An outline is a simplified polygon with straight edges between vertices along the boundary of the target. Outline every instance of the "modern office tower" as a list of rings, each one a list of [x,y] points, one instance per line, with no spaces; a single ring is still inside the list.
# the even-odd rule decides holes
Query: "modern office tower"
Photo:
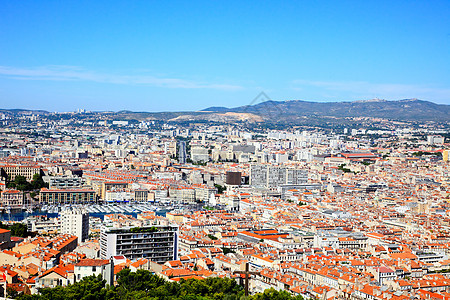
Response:
[[[186,150],[186,142],[184,141],[180,141],[179,146],[179,153],[178,157],[180,165],[181,164],[186,164],[186,155],[187,157]]]
[[[83,242],[88,239],[89,235],[89,214],[86,210],[82,209],[68,209],[60,213],[61,233],[63,233],[77,236],[79,242]]]
[[[101,250],[100,254],[102,259],[109,259],[113,256],[118,256],[122,255],[131,260],[146,258],[158,263],[163,263],[167,261],[177,259],[178,245],[178,226],[164,226],[158,225],[156,226],[132,227],[123,227],[121,228],[102,226],[101,231],[100,244]]]

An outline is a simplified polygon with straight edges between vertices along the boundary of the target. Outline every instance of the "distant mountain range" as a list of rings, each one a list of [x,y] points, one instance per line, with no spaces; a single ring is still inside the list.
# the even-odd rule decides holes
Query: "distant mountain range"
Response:
[[[271,100],[233,108],[221,107],[210,107],[200,111],[190,112],[134,112],[126,110],[115,112],[95,112],[107,115],[109,119],[118,120],[157,120],[179,122],[231,122],[242,121],[252,123],[260,122],[296,125],[322,125],[326,123],[333,124],[340,124],[356,122],[349,119],[364,117],[403,121],[432,121],[450,123],[450,105],[437,104],[432,102],[415,99],[410,99],[391,101],[376,99],[368,100],[348,102],[314,102],[298,100],[278,101]],[[11,109],[0,109],[0,112],[9,112],[15,114],[50,114],[49,112],[41,110]]]
[[[368,100],[348,102],[314,102],[298,100],[278,101],[267,101],[251,105],[237,107],[233,108],[219,107],[210,107],[201,111],[207,112],[226,113],[226,112],[243,113],[249,113],[258,115],[264,118],[279,118],[293,121],[296,119],[306,117],[333,117],[337,118],[356,117],[369,117],[395,120],[422,121],[431,121],[450,122],[450,105],[437,104],[432,102],[415,99],[410,99],[391,101],[376,99]]]

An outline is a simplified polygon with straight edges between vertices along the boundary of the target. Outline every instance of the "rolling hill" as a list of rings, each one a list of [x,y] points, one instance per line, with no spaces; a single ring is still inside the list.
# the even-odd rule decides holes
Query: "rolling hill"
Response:
[[[235,107],[235,108],[213,107],[204,109],[205,112],[239,112],[252,113],[267,118],[276,118],[288,120],[294,120],[300,117],[335,117],[339,118],[352,117],[369,117],[395,120],[414,121],[427,121],[450,122],[450,105],[437,104],[432,102],[415,99],[409,99],[393,101],[374,99],[372,100],[345,102],[314,102],[298,100],[278,101],[266,101],[254,105]]]

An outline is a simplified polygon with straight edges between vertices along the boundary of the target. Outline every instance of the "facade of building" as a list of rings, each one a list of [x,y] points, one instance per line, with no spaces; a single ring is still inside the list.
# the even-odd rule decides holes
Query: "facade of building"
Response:
[[[2,192],[1,193],[0,201],[2,206],[6,208],[15,209],[21,209],[23,205],[24,196],[22,191],[17,190],[13,189],[9,189]]]
[[[203,201],[205,202],[210,200],[211,195],[215,195],[217,191],[216,188],[213,188],[205,186],[203,187],[196,187],[195,190],[195,200],[199,201]]]
[[[41,174],[41,169],[39,166],[21,165],[0,165],[0,177],[4,177],[8,176],[9,180],[12,181],[14,180],[16,176],[20,175],[25,177],[27,181],[32,181],[34,175],[37,174]]]
[[[443,150],[443,161],[444,161],[448,162],[449,160],[449,152],[450,150]]]
[[[304,184],[308,182],[308,170],[290,168],[258,164],[251,166],[250,173],[250,185],[254,187],[261,188],[276,188],[280,186],[285,184],[294,185]]]
[[[227,172],[226,173],[226,184],[229,185],[241,185],[242,175],[241,177],[241,172],[233,172],[229,171]]]
[[[172,188],[169,190],[170,196],[171,198],[183,203],[195,203],[196,197],[195,198],[196,193],[194,188],[188,188],[181,187],[177,188]]]
[[[6,229],[0,229],[0,249],[6,249],[11,247],[11,231]]]
[[[77,236],[80,242],[84,242],[89,236],[89,214],[86,210],[80,209],[74,209],[70,210],[66,210],[60,213],[61,225],[61,233],[69,234],[72,235]]]
[[[114,256],[122,255],[129,259],[133,260],[142,258],[146,258],[158,263],[163,263],[167,261],[177,259],[178,245],[178,226],[157,226],[133,227],[127,227],[119,228],[102,226],[101,231],[100,244],[101,248],[100,253],[102,259],[109,259]]]
[[[49,188],[61,189],[68,188],[80,188],[85,185],[85,179],[81,177],[75,176],[49,176],[51,177],[44,178],[44,181],[48,180],[49,186]]]
[[[256,164],[257,165],[252,165],[250,169],[250,184],[254,187],[265,187],[267,183],[267,167],[266,165]]]
[[[287,172],[286,177],[286,184],[298,185],[307,183],[308,181],[308,172],[307,170],[297,169],[287,169],[286,172]]]
[[[103,182],[101,185],[101,197],[103,200],[106,199],[106,192],[108,191],[120,189],[126,189],[130,186],[129,185],[127,182],[117,181],[106,181],[108,182]]]
[[[209,160],[209,158],[208,149],[201,147],[192,147],[191,152],[191,160],[194,162],[208,162]]]
[[[104,280],[106,280],[106,284],[113,285],[114,281],[114,265],[112,260],[92,259],[84,259],[79,262],[74,266],[74,270],[75,280],[78,281],[82,280],[84,277],[101,275]]]
[[[27,227],[28,231],[33,232],[38,232],[39,234],[51,232],[55,232],[55,233],[59,231],[61,227],[60,224],[60,219],[56,218],[49,218],[48,216],[44,215],[38,215],[36,216],[31,216],[27,218]]]
[[[180,141],[179,145],[179,149],[178,158],[180,164],[185,164],[187,159],[186,146],[186,142],[184,141]]]
[[[39,194],[39,202],[42,204],[84,204],[95,203],[97,199],[95,191],[91,189],[52,189],[42,188]]]
[[[427,140],[428,144],[433,145],[440,145],[444,144],[445,138],[441,136],[435,135],[431,135],[427,137]]]
[[[280,167],[268,167],[267,170],[267,177],[266,188],[275,188],[282,184],[286,183],[286,168]]]
[[[138,189],[140,190],[134,190],[134,201],[139,202],[147,202],[149,197],[148,196],[148,190]]]

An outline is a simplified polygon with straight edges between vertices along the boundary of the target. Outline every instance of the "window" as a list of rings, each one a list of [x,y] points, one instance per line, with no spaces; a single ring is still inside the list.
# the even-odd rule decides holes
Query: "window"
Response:
[[[93,266],[92,268],[92,272],[96,272],[96,266]]]

